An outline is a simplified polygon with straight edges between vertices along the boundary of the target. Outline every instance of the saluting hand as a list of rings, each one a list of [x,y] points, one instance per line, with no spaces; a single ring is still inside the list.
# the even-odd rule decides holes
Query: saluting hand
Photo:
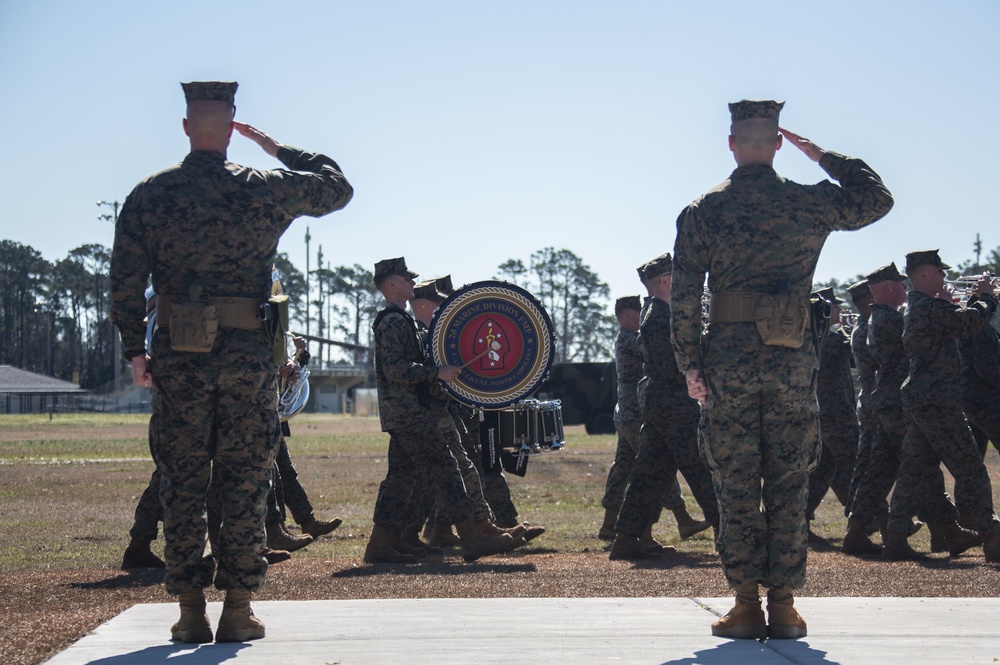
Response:
[[[246,123],[234,121],[234,128],[242,135],[257,143],[269,156],[276,157],[278,151],[281,146],[281,144],[263,132]]]
[[[784,136],[786,140],[799,149],[814,162],[819,162],[826,151],[821,148],[809,140],[802,137],[790,131],[783,128],[779,128],[779,132]]]

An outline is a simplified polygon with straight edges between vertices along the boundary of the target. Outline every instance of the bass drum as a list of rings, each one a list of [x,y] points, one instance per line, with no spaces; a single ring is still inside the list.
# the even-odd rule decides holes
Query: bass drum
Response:
[[[553,362],[555,340],[551,320],[539,301],[530,293],[518,286],[500,281],[483,281],[464,286],[447,298],[437,311],[430,327],[428,339],[430,357],[437,366],[452,365],[464,368],[457,379],[444,384],[449,393],[462,403],[483,409],[502,409],[530,397],[545,379]]]

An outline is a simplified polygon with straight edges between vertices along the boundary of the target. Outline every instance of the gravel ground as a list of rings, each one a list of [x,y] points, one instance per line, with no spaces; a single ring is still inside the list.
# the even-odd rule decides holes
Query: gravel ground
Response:
[[[271,567],[265,589],[256,598],[267,600],[456,597],[714,597],[728,594],[716,556],[680,552],[666,560],[637,564],[610,561],[603,551],[566,554],[536,548],[466,564],[452,552],[431,562],[412,566],[369,566],[357,559],[299,558]],[[0,662],[11,665],[40,663],[134,604],[174,602],[162,589],[162,574],[155,571],[128,573],[106,568],[0,574],[0,592],[4,600],[4,629],[0,635]],[[975,550],[957,558],[937,557],[924,564],[858,560],[835,551],[810,552],[809,580],[801,596],[933,596],[978,597],[995,596],[1000,586],[1000,567],[987,565]],[[221,592],[210,591],[209,601],[221,601]],[[165,637],[170,626],[163,627]]]

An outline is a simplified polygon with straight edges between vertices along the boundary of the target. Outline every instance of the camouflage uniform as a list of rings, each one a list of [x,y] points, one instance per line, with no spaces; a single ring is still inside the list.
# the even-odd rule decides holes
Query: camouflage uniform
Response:
[[[960,380],[965,414],[970,424],[979,434],[977,438],[981,454],[985,455],[987,442],[992,441],[995,447],[1000,446],[1000,333],[990,325],[985,325],[981,331],[959,340],[959,346],[962,362]]]
[[[867,339],[867,350],[877,367],[870,395],[871,407],[878,419],[880,437],[873,438],[869,464],[859,484],[852,507],[852,516],[869,523],[886,506],[886,500],[899,472],[901,446],[906,429],[902,406],[900,388],[906,376],[908,362],[902,340],[903,328],[903,313],[887,305],[875,303],[871,307],[871,316],[868,322]]]
[[[264,329],[248,330],[220,326],[211,353],[179,352],[170,348],[169,329],[162,320],[153,340],[150,368],[160,399],[154,414],[157,425],[149,440],[162,478],[160,495],[163,506],[167,592],[174,594],[203,588],[214,582],[219,589],[255,591],[262,586],[267,565],[264,555],[264,519],[269,470],[278,444],[277,389],[271,337]],[[182,163],[143,180],[126,199],[118,221],[111,263],[112,319],[119,328],[127,359],[144,353],[144,290],[150,273],[155,292],[172,297],[227,297],[267,299],[271,288],[271,268],[280,236],[296,217],[325,215],[346,205],[353,192],[334,160],[283,145],[276,157],[291,170],[261,171],[230,163],[222,153],[204,150],[191,152]],[[210,480],[223,497],[217,565],[206,553],[206,497]]]
[[[390,434],[387,475],[380,485],[373,517],[374,524],[399,531],[413,526],[422,505],[419,488],[429,488],[442,522],[457,523],[473,517],[474,507],[467,494],[458,463],[440,433],[441,422],[430,409],[430,387],[437,382],[438,368],[426,362],[414,320],[406,311],[389,302],[374,321],[376,373],[379,407],[382,430]],[[407,508],[415,489],[417,502]]]
[[[807,517],[814,520],[814,512],[831,486],[840,504],[847,506],[850,501],[851,480],[857,455],[859,436],[856,408],[856,399],[851,371],[851,339],[841,327],[828,332],[823,338],[819,369],[817,375],[817,394],[821,447],[821,460],[810,475]]]
[[[667,501],[668,493],[679,469],[684,476],[707,521],[718,524],[718,507],[710,476],[698,454],[697,437],[699,405],[688,397],[684,377],[678,371],[670,341],[670,304],[654,297],[640,323],[639,344],[643,359],[643,377],[638,386],[638,396],[642,417],[642,424],[639,435],[639,449],[615,529],[619,534],[639,538],[647,526],[655,522],[660,509]]]
[[[478,412],[459,407],[457,403],[452,403],[451,410],[465,427],[458,429],[462,445],[467,455],[475,466],[480,478],[483,495],[494,516],[494,520],[497,525],[507,528],[515,526],[519,523],[517,509],[513,502],[507,480],[499,464],[494,471],[486,471],[483,462],[483,451],[480,436],[480,422]]]
[[[883,451],[888,444],[885,440],[886,434],[872,405],[872,392],[878,367],[867,346],[868,330],[868,318],[861,318],[851,334],[851,349],[858,372],[860,387],[857,410],[860,428],[859,432],[858,455],[851,483],[851,500],[845,511],[848,517],[855,513],[855,501],[861,484],[872,463],[874,450],[879,446]],[[882,502],[876,505],[869,520],[877,513],[888,510],[888,505],[884,497]]]
[[[441,437],[457,461],[466,491],[474,509],[472,517],[476,522],[484,520],[492,521],[494,516],[483,494],[483,488],[477,468],[464,447],[460,432],[465,429],[465,424],[454,415],[451,407],[454,401],[448,392],[437,381],[429,385],[428,397],[429,408],[436,423]],[[414,491],[405,521],[408,526],[421,528],[428,517],[435,521],[447,522],[443,518],[438,520],[437,515],[447,513],[447,507],[433,504],[434,493],[431,488],[425,487]],[[416,322],[420,344],[424,352],[425,362],[430,362],[427,340],[428,329],[421,322]]]
[[[984,296],[965,307],[913,290],[909,293],[903,341],[909,360],[909,374],[902,387],[903,407],[912,423],[904,438],[900,469],[890,507],[889,530],[907,534],[911,519],[923,505],[929,519],[942,524],[954,523],[957,518],[957,511],[945,492],[939,468],[942,461],[956,480],[956,495],[963,506],[967,506],[974,529],[985,534],[1000,526],[993,509],[990,479],[963,413],[959,374],[961,365],[957,340],[982,330],[996,309],[997,301],[993,296]]]
[[[708,390],[701,419],[699,446],[714,480],[721,513],[718,547],[726,577],[732,588],[757,581],[768,587],[801,587],[805,578],[807,524],[805,517],[808,474],[818,454],[818,408],[815,396],[816,355],[810,338],[798,349],[763,344],[754,322],[711,324],[702,336],[702,298],[705,273],[712,293],[739,291],[776,294],[781,281],[793,298],[807,299],[819,252],[831,231],[860,229],[887,214],[893,199],[878,177],[863,161],[826,151],[818,164],[841,184],[800,185],[778,176],[769,164],[739,166],[725,182],[690,205],[678,218],[672,291],[674,344],[679,370],[702,369]]]

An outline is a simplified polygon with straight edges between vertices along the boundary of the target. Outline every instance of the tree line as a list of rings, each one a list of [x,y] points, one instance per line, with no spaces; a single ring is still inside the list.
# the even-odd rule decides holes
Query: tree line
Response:
[[[31,247],[9,240],[0,240],[0,363],[81,384],[83,388],[100,390],[113,382],[117,373],[130,377],[120,353],[117,329],[110,323],[110,248],[97,244],[85,244],[70,251],[66,257],[52,263]],[[373,385],[373,355],[365,350],[373,345],[372,321],[384,302],[374,286],[372,271],[359,265],[331,266],[319,248],[316,257],[317,268],[302,272],[281,252],[274,263],[284,292],[289,296],[293,332],[353,346],[322,343],[312,346],[316,364],[365,367]],[[610,288],[581,258],[569,250],[546,247],[533,253],[527,262],[513,258],[498,265],[493,278],[516,284],[535,295],[549,314],[556,337],[554,362],[597,362],[610,360],[617,324],[611,311]],[[966,261],[955,267],[949,277],[1000,271],[1000,247],[989,252],[984,262]],[[847,281],[835,279],[815,284],[815,288],[833,287],[842,295],[849,284],[863,279],[863,275]]]
[[[32,247],[9,240],[0,240],[0,363],[80,384],[82,388],[111,392],[116,373],[128,383],[130,375],[121,356],[117,329],[110,321],[110,248],[99,244],[87,244],[70,251],[66,257],[52,263]],[[284,293],[289,296],[293,332],[348,345],[322,343],[311,345],[317,365],[348,365],[366,368],[373,383],[373,355],[365,350],[373,345],[372,321],[384,302],[374,286],[372,271],[359,265],[333,266],[325,261],[320,247],[315,258],[319,268],[300,271],[283,252],[276,257],[275,268]],[[511,282],[528,290],[540,300],[552,319],[556,338],[554,362],[608,361],[616,326],[610,311],[609,286],[570,250],[547,247],[532,254],[527,264],[515,258],[498,265],[494,278]]]

